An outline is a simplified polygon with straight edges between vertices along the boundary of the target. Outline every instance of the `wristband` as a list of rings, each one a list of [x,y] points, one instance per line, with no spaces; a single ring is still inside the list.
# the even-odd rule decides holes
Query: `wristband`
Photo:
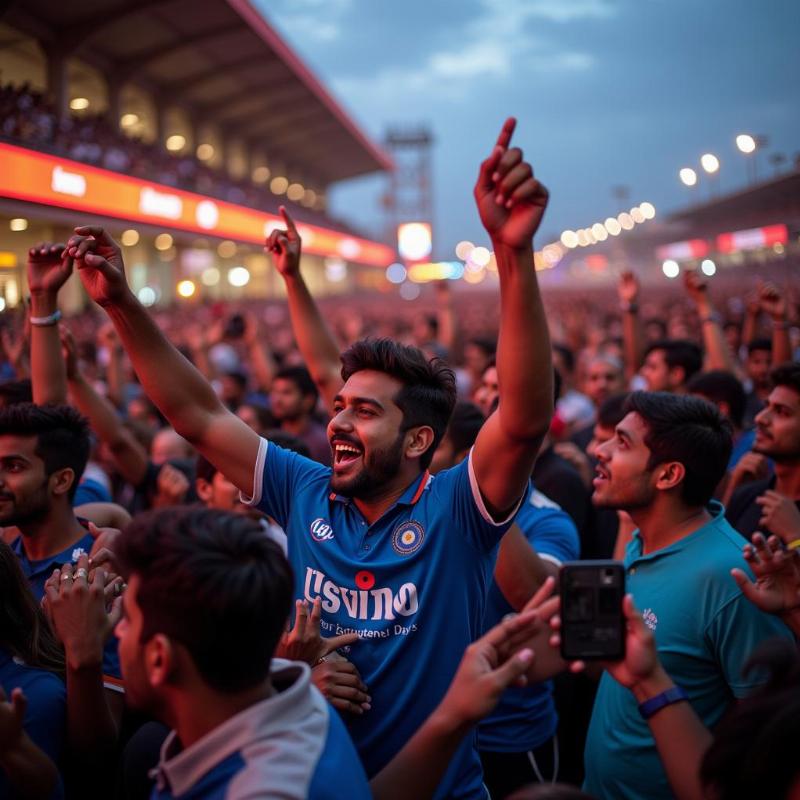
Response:
[[[676,685],[665,691],[645,701],[637,706],[642,717],[646,720],[650,719],[653,715],[666,706],[679,702],[688,701],[688,696],[682,688]]]
[[[61,311],[57,309],[56,311],[49,315],[44,317],[38,317],[30,316],[29,321],[31,325],[39,327],[44,327],[56,325],[61,320],[62,316]]]
[[[800,549],[800,537],[786,544],[786,549],[791,550],[795,550]]]

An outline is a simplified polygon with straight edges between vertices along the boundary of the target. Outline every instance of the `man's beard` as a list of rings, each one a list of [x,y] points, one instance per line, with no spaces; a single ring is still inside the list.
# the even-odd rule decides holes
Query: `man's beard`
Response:
[[[17,526],[24,535],[26,527],[39,522],[47,516],[50,510],[47,486],[47,480],[40,487],[27,497],[23,503],[18,503],[16,496],[9,492],[0,495],[4,499],[10,500],[13,505],[7,513],[0,512],[0,526]]]
[[[395,441],[385,449],[375,450],[370,454],[369,460],[363,455],[363,466],[360,472],[352,478],[340,479],[334,474],[331,478],[331,487],[337,494],[360,499],[367,499],[380,492],[387,483],[396,476],[399,471],[402,460],[404,433],[402,430]]]

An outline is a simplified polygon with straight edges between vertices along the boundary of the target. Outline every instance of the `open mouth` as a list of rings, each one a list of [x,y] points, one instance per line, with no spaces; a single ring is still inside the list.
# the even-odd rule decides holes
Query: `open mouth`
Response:
[[[609,473],[605,469],[598,465],[595,469],[595,475],[593,481],[593,485],[596,487],[604,482],[609,480]]]
[[[347,469],[359,460],[363,454],[363,450],[357,446],[347,442],[334,440],[332,443],[334,470],[338,472]]]

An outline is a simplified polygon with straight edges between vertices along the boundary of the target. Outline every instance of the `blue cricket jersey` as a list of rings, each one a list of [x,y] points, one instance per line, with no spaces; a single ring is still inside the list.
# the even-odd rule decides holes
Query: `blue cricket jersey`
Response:
[[[21,536],[14,540],[11,546],[18,558],[23,572],[28,580],[32,592],[39,603],[45,594],[45,584],[55,569],[66,563],[75,565],[82,554],[90,554],[94,541],[92,534],[88,534],[63,551],[48,558],[31,562],[26,555]],[[107,688],[121,692],[121,672],[118,654],[118,640],[113,634],[105,644],[103,659],[104,684]]]
[[[331,469],[261,439],[250,503],[273,517],[287,533],[289,558],[295,573],[297,598],[322,599],[322,634],[328,637],[355,630],[361,639],[346,655],[357,667],[372,698],[372,708],[362,716],[348,716],[347,725],[369,776],[375,775],[401,749],[443,698],[466,647],[482,634],[486,593],[491,581],[497,545],[514,517],[495,524],[484,506],[469,459],[432,477],[426,472],[414,481],[397,502],[370,527],[352,500],[330,492]],[[480,764],[472,736],[458,748],[435,797],[485,798]]]
[[[482,750],[497,752],[524,752],[538,748],[555,734],[558,722],[552,691],[552,681],[545,681],[522,688],[512,687],[504,692],[496,708],[478,727],[478,747]],[[515,522],[540,557],[559,566],[562,562],[578,559],[580,546],[577,529],[570,516],[554,502],[533,488],[517,515]],[[515,612],[503,595],[497,583],[493,580],[488,595],[485,624],[487,630],[497,624],[508,614]]]
[[[66,738],[66,687],[62,680],[52,672],[27,666],[15,658],[4,648],[0,647],[0,684],[9,699],[15,687],[22,689],[27,699],[23,728],[32,741],[59,767]],[[1,769],[0,772],[0,798],[7,798],[16,796]],[[50,800],[60,800],[64,794],[60,777]]]

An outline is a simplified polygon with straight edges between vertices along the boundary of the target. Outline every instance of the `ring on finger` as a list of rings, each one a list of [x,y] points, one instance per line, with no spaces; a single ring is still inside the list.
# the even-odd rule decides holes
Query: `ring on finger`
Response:
[[[68,579],[72,580],[73,577],[71,573],[66,572],[62,574],[60,579],[62,582]]]
[[[76,579],[79,578],[87,578],[88,573],[86,569],[84,568],[80,568],[78,569],[77,569],[74,576]]]

